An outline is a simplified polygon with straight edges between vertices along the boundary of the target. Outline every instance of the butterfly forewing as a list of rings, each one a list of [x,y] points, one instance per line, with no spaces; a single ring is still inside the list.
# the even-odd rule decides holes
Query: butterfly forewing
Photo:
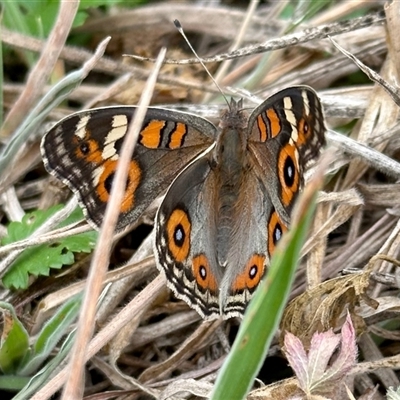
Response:
[[[267,143],[268,140],[275,139],[282,145],[286,144],[290,140],[299,150],[304,164],[318,155],[321,148],[325,143],[325,126],[322,108],[320,101],[316,93],[311,87],[304,86],[286,88],[285,89],[273,95],[254,110],[249,119],[249,141]]]
[[[253,158],[256,170],[260,171],[259,177],[265,182],[265,189],[269,194],[274,205],[287,225],[293,205],[304,182],[304,171],[319,154],[322,147],[325,143],[325,128],[321,104],[314,90],[305,86],[287,88],[271,97],[254,110],[249,120],[249,149]]]
[[[111,189],[122,144],[136,107],[108,107],[76,113],[60,121],[47,133],[42,142],[43,159],[47,170],[65,183],[75,192],[85,212],[86,217],[93,226],[97,227],[101,225]],[[135,222],[151,202],[165,190],[183,167],[213,143],[216,129],[213,124],[202,118],[189,114],[154,108],[150,108],[147,113],[134,154],[130,163],[124,199],[121,205],[117,229],[118,231]]]

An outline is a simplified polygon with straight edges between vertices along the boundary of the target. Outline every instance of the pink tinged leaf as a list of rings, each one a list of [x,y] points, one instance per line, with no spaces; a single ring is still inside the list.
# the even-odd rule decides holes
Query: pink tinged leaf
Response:
[[[342,327],[341,332],[341,342],[340,351],[337,358],[329,369],[334,374],[338,374],[343,376],[349,372],[356,363],[358,351],[356,343],[356,336],[353,324],[349,313],[347,313],[346,320]]]
[[[339,335],[334,334],[332,330],[321,333],[316,333],[312,336],[308,358],[308,388],[311,389],[318,380],[320,380],[327,368],[330,360],[334,352],[340,343],[340,339]]]
[[[335,386],[339,383],[356,363],[357,353],[356,338],[354,328],[349,314],[348,314],[340,334],[336,335],[341,340],[339,353],[336,359],[330,367],[328,367],[324,373],[314,381],[310,389],[318,393],[325,393],[334,390]]]
[[[287,332],[284,339],[284,350],[287,358],[290,365],[294,371],[297,378],[299,382],[300,387],[304,390],[306,388],[308,379],[307,378],[307,370],[308,358],[305,350],[301,340],[291,333]]]
[[[315,395],[322,394],[331,394],[349,370],[355,365],[357,356],[357,350],[355,333],[349,313],[339,335],[334,334],[332,330],[321,333],[315,333],[312,337],[308,356],[300,339],[290,333],[286,333],[284,342],[285,346],[285,354],[298,379],[300,388],[306,393]],[[329,362],[340,344],[340,349],[336,359],[330,367]]]

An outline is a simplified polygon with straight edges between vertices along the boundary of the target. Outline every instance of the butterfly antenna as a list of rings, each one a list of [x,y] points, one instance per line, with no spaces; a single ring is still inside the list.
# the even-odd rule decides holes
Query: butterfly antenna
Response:
[[[218,89],[221,94],[228,105],[229,109],[230,107],[230,103],[223,92],[221,88],[208,69],[196,52],[189,41],[184,32],[181,23],[176,19],[173,21],[175,26],[184,39],[191,50],[204,69],[215,85]]]

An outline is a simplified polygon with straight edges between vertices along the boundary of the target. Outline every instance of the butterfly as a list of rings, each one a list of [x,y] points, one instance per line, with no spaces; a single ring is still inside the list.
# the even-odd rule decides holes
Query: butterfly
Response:
[[[155,219],[154,253],[159,270],[165,275],[167,283],[177,297],[184,300],[205,319],[242,316],[250,299],[265,274],[278,241],[288,228],[293,205],[304,183],[304,171],[319,154],[325,142],[325,125],[321,103],[315,91],[306,85],[285,89],[273,95],[248,114],[241,101],[231,100],[228,109],[223,112],[218,127],[209,121],[196,115],[162,108],[148,108],[135,150],[130,161],[129,171],[116,229],[120,231],[136,221],[156,198],[166,192]],[[137,108],[118,106],[94,109],[75,113],[58,122],[43,138],[41,148],[44,164],[48,172],[64,182],[76,195],[89,223],[97,229],[101,224],[115,175],[122,143]]]

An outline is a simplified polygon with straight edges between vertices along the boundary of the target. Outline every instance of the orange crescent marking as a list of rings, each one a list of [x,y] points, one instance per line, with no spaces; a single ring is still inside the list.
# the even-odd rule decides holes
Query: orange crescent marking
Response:
[[[96,189],[98,195],[101,201],[105,203],[108,202],[110,194],[108,188],[106,188],[106,181],[108,177],[116,172],[117,161],[109,160],[107,160],[103,165],[103,170],[100,176],[97,188]]]
[[[171,133],[169,144],[169,148],[172,149],[176,149],[182,147],[183,141],[183,139],[187,132],[187,128],[186,124],[181,123],[177,123],[176,126],[175,130]]]
[[[198,285],[204,289],[216,293],[218,289],[217,281],[215,276],[212,272],[207,258],[205,255],[201,254],[192,259],[192,271]]]
[[[125,189],[125,193],[120,209],[121,212],[127,212],[134,208],[135,202],[135,193],[139,185],[141,178],[141,170],[136,160],[132,160],[129,165],[128,174],[127,185]]]
[[[88,140],[87,143],[89,146],[89,153],[86,157],[87,161],[92,162],[96,164],[99,164],[103,162],[102,152],[99,149],[98,143],[94,140]]]
[[[239,275],[237,277],[232,284],[232,292],[242,291],[246,289],[253,289],[258,285],[264,274],[265,268],[265,255],[254,254],[247,263],[243,272]]]
[[[175,209],[171,214],[167,222],[167,227],[166,225],[167,233],[168,247],[173,257],[176,262],[182,262],[188,257],[190,249],[190,244],[191,224],[189,220],[188,216],[186,212],[180,209]],[[182,239],[182,243],[176,238],[176,234],[177,228],[181,229]]]
[[[278,158],[278,172],[280,184],[282,189],[281,194],[281,198],[285,207],[289,206],[293,199],[294,195],[298,192],[299,188],[299,173],[295,154],[296,150],[295,146],[288,143],[281,149]],[[293,172],[294,176],[293,184],[289,187],[285,181],[285,162],[289,157],[293,162],[294,168]]]
[[[279,117],[276,112],[273,108],[269,108],[266,112],[270,127],[271,135],[272,138],[276,137],[281,131],[281,122]]]
[[[164,128],[166,121],[152,120],[140,133],[140,138],[139,143],[148,148],[156,149],[160,146],[161,140],[161,130]]]
[[[265,123],[262,117],[262,114],[259,114],[257,118],[257,123],[260,135],[260,140],[261,142],[265,142],[268,138],[267,128]]]
[[[270,256],[272,255],[274,251],[277,244],[277,241],[275,241],[275,237],[274,233],[277,228],[280,229],[282,235],[288,230],[286,226],[282,223],[276,211],[273,211],[273,212],[270,217],[270,219],[268,223],[268,251]]]
[[[130,211],[134,207],[135,201],[135,192],[140,183],[141,175],[141,170],[136,160],[132,160],[130,163],[126,187],[125,192],[120,208],[120,212],[123,213]],[[97,189],[97,193],[99,197],[102,202],[108,202],[110,195],[109,190],[106,186],[106,180],[113,174],[115,174],[117,166],[117,160],[106,160],[103,164],[103,170],[100,176],[98,185]]]

